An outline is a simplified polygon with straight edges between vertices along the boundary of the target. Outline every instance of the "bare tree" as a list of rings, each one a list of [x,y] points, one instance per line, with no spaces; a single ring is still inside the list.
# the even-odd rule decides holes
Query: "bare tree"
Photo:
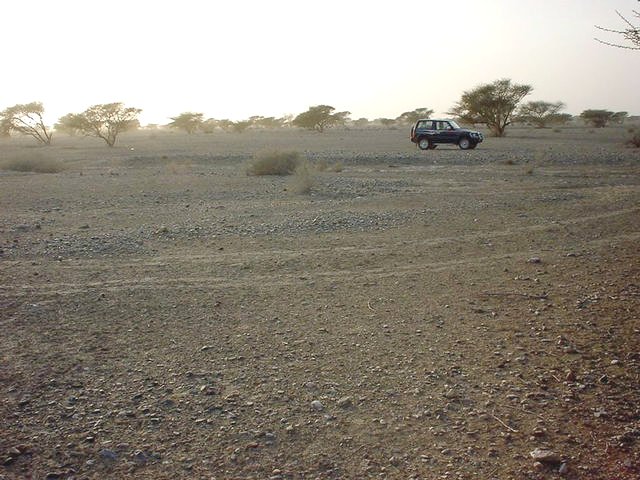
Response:
[[[44,108],[41,102],[33,102],[26,104],[18,104],[6,109],[0,113],[0,130],[3,134],[8,135],[13,131],[33,137],[39,142],[45,145],[51,145],[52,133],[44,123],[43,118]]]
[[[596,38],[594,39],[605,45],[626,49],[635,50],[640,50],[640,26],[635,25],[626,17],[616,10],[616,13],[627,27],[623,29],[615,29],[607,28],[596,25],[599,30],[606,32],[614,33],[623,37],[625,42],[630,42],[630,45],[606,41]],[[640,20],[640,11],[632,10],[632,15]]]

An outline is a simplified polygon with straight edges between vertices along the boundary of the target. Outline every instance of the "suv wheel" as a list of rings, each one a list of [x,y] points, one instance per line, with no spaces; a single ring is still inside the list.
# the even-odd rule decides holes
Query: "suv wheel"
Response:
[[[422,150],[424,150],[433,149],[432,144],[430,140],[426,138],[421,138],[418,143],[418,147]]]
[[[472,148],[472,144],[471,140],[467,137],[464,137],[459,140],[459,148],[464,150]]]

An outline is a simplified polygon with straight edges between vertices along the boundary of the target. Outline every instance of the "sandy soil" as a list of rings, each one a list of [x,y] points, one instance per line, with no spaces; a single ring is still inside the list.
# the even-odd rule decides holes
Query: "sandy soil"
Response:
[[[519,130],[506,139],[489,139],[472,153],[445,147],[427,153],[416,151],[401,130],[195,135],[148,133],[125,136],[114,150],[90,139],[59,138],[56,145],[44,150],[18,139],[0,143],[0,152],[6,159],[23,151],[62,159],[70,168],[59,174],[0,172],[0,479],[259,479],[338,478],[441,479],[640,479],[640,167],[638,151],[620,147],[623,129],[567,130]],[[342,172],[317,172],[310,194],[294,194],[294,177],[248,177],[243,167],[256,151],[267,147],[297,149],[315,163],[341,164]]]

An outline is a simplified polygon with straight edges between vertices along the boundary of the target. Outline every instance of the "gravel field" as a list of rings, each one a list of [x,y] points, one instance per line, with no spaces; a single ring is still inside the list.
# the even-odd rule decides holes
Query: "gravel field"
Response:
[[[332,130],[323,134],[295,131],[200,135],[145,131],[123,136],[113,150],[93,139],[61,137],[49,148],[36,147],[27,139],[0,139],[0,161],[25,156],[62,161],[69,168],[57,174],[0,172],[0,480],[27,479],[496,479],[640,479],[640,150],[624,148],[625,128],[551,130],[514,129],[503,139],[488,138],[473,152],[445,146],[424,153],[415,149],[404,130]],[[312,165],[332,167],[313,173],[310,192],[295,194],[298,176],[247,176],[246,163],[264,149],[298,150]]]

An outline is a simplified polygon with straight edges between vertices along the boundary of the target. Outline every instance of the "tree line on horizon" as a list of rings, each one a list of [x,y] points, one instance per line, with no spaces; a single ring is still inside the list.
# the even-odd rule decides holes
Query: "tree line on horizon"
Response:
[[[565,107],[564,102],[532,101],[522,104],[523,100],[534,88],[530,85],[512,83],[510,79],[501,79],[487,84],[483,84],[463,93],[460,99],[447,114],[464,123],[485,125],[495,137],[505,136],[505,129],[515,121],[541,128],[554,124],[565,124],[574,117],[570,114],[561,112]],[[203,113],[185,112],[171,119],[167,127],[180,129],[190,134],[200,131],[210,133],[217,129],[228,131],[241,132],[249,128],[277,128],[292,126],[322,132],[327,128],[349,122],[355,126],[364,126],[370,123],[365,117],[355,120],[349,119],[350,111],[335,112],[335,108],[328,105],[316,105],[294,117],[290,115],[281,118],[254,116],[242,121],[204,119]],[[73,135],[79,134],[101,138],[110,147],[114,146],[120,133],[140,127],[138,116],[142,110],[116,103],[94,105],[81,113],[70,113],[60,118],[52,129]],[[31,136],[38,142],[45,145],[51,145],[53,131],[43,122],[44,106],[40,101],[26,104],[17,104],[0,112],[0,137],[17,133]],[[623,29],[594,26],[602,32],[615,34],[622,38],[622,42],[612,42],[594,38],[599,42],[608,46],[632,50],[640,50],[640,28],[616,9],[616,13],[623,22]],[[587,124],[600,129],[610,123],[622,123],[628,116],[628,112],[614,112],[602,109],[587,109],[578,116]],[[433,110],[422,107],[409,112],[405,112],[394,119],[380,118],[373,121],[383,126],[406,125],[433,114]],[[632,10],[633,17],[640,20],[640,11]]]
[[[464,124],[483,125],[496,137],[504,136],[508,126],[515,122],[541,128],[553,125],[563,125],[573,119],[573,115],[561,112],[565,107],[564,102],[532,101],[523,103],[524,98],[534,90],[531,85],[513,83],[510,79],[500,79],[491,83],[483,84],[463,93],[460,99],[447,114]],[[113,147],[121,133],[141,127],[138,119],[141,109],[126,106],[119,102],[95,105],[80,113],[69,113],[59,118],[53,129],[44,124],[44,106],[40,101],[26,104],[17,104],[0,112],[0,136],[7,136],[16,133],[30,136],[43,145],[52,144],[53,131],[74,135],[92,136],[104,140],[108,147]],[[197,132],[212,133],[217,130],[240,133],[250,128],[271,129],[289,127],[295,127],[323,133],[327,128],[338,126],[366,127],[371,124],[387,127],[412,125],[419,119],[430,117],[435,111],[424,107],[405,112],[394,118],[378,118],[372,122],[365,118],[352,120],[348,111],[336,112],[334,107],[327,105],[316,105],[295,116],[273,117],[253,116],[243,121],[220,120],[212,118],[205,119],[203,113],[184,112],[172,118],[166,126],[192,134]],[[628,116],[628,112],[617,112],[601,109],[587,109],[578,116],[587,124],[599,129],[611,123],[622,123]]]

